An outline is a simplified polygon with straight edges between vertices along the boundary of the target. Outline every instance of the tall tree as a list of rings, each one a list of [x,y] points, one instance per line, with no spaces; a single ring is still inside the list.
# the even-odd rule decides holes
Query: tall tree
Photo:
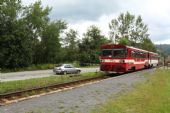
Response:
[[[41,55],[42,57],[42,61],[40,62],[45,63],[58,63],[60,59],[61,54],[60,53],[61,46],[59,36],[60,38],[60,33],[62,33],[64,29],[68,28],[67,27],[67,24],[65,22],[61,21],[55,21],[57,22],[52,22],[47,25],[42,33],[42,37],[41,44],[42,42],[41,48],[42,46],[43,54]]]
[[[37,37],[41,36],[41,32],[46,25],[47,25],[50,20],[49,18],[49,14],[51,10],[52,9],[48,7],[48,6],[44,8],[41,4],[41,1],[37,1],[39,2],[34,2],[36,3],[32,4],[25,8],[24,13],[24,15],[22,16],[24,16],[28,26],[29,27],[32,32],[33,30],[34,35],[33,35],[34,37],[32,38],[39,38]]]
[[[0,28],[0,67],[3,68],[11,68],[9,69],[20,67],[28,66],[31,62],[31,53],[29,39],[26,38],[25,31],[26,31],[24,21],[22,20],[20,15],[23,13],[21,13],[23,6],[22,8],[21,1],[19,0],[1,0],[0,5]]]
[[[76,31],[72,29],[69,30],[69,31],[65,33],[65,38],[63,39],[64,41],[64,45],[65,47],[64,48],[66,53],[65,56],[65,60],[70,61],[68,62],[76,61],[78,57],[78,41],[80,41],[76,38],[78,38],[78,34],[77,31]]]
[[[110,38],[114,43],[119,44],[129,45],[141,48],[145,46],[142,45],[146,44],[146,40],[148,44],[146,45],[153,45],[152,41],[149,38],[148,28],[146,24],[145,25],[141,17],[141,16],[136,17],[128,12],[124,13],[126,14],[122,13],[120,14],[118,18],[111,20],[110,24],[109,22],[110,34]],[[155,50],[155,46],[153,49],[153,51]]]
[[[106,38],[102,35],[101,36],[101,32],[100,29],[96,26],[93,25],[91,26],[86,30],[88,31],[84,34],[84,38],[83,38],[81,43],[79,45],[80,61],[83,63],[98,63],[99,61],[98,57],[99,55],[100,50],[100,46],[105,43],[108,42]]]
[[[27,37],[30,38],[31,42],[32,42],[31,47],[32,47],[32,51],[33,63],[38,63],[40,59],[37,57],[43,56],[40,54],[44,54],[42,52],[41,45],[42,47],[40,40],[41,42],[42,32],[47,28],[49,21],[50,23],[49,14],[51,10],[51,8],[47,7],[44,8],[41,3],[41,1],[39,1],[32,4],[27,7],[25,7],[24,13],[23,15],[26,26],[28,28],[27,33]]]
[[[116,42],[114,43],[119,43],[119,41],[123,38],[128,38],[128,40],[132,43],[138,43],[144,39],[144,38],[148,38],[149,34],[148,35],[148,30],[147,25],[144,24],[141,17],[142,16],[138,16],[136,19],[135,15],[132,15],[128,12],[124,13],[126,14],[122,13],[121,13],[117,19],[115,19],[111,20],[111,23],[109,23],[110,32],[110,36],[111,40],[113,40]]]
[[[134,24],[135,20],[135,16],[130,14],[129,12],[125,13],[127,14],[121,13],[117,19],[115,19],[111,20],[111,23],[109,23],[110,33],[110,38],[113,42],[114,40],[114,43],[120,43],[118,42],[122,39],[120,38],[125,38],[125,37],[129,39],[131,38],[129,37],[132,32],[133,28],[135,27]]]
[[[149,38],[148,28],[147,25],[144,24],[142,20],[141,16],[138,16],[136,19],[135,23],[134,24],[134,28],[133,28],[131,33],[130,36],[131,39],[130,39],[132,43],[133,46],[138,46],[135,44],[139,43],[144,42],[144,40]]]

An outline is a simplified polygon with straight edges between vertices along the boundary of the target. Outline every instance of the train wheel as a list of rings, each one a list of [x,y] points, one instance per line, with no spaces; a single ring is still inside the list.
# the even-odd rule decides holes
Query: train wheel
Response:
[[[132,67],[132,71],[136,71],[136,67]]]

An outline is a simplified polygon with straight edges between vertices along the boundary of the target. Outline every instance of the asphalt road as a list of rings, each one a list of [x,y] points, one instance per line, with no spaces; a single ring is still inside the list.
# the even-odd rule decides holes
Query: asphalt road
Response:
[[[127,91],[132,91],[137,82],[138,83],[143,82],[147,80],[147,76],[143,76],[147,73],[152,73],[156,69],[148,69],[150,70],[145,70],[137,72],[122,75],[113,77],[113,78],[106,79],[100,82],[83,86],[70,90],[68,90],[51,94],[43,96],[37,97],[39,98],[34,98],[4,106],[0,106],[0,113],[88,113],[98,105],[100,105],[105,102],[109,99],[115,99],[119,96],[120,92],[124,93]]]
[[[29,71],[18,72],[4,73],[0,73],[0,81],[2,82],[7,81],[22,80],[33,78],[38,78],[42,77],[55,76],[53,75],[58,76],[54,74],[52,69],[49,70],[45,70]],[[99,68],[79,68],[82,70],[81,73],[92,72],[100,71],[99,70]]]

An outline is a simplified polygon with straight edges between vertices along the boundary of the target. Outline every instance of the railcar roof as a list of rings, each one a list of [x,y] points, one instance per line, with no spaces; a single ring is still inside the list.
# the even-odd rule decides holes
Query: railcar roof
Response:
[[[141,51],[146,52],[151,52],[149,51],[137,48],[131,46],[127,46],[125,47],[129,48]]]
[[[156,55],[158,54],[150,51],[149,51],[137,48],[130,46],[121,45],[117,44],[105,44],[101,46],[101,48],[105,48],[118,47],[128,48],[137,50],[145,52],[148,52],[152,54],[156,54]]]

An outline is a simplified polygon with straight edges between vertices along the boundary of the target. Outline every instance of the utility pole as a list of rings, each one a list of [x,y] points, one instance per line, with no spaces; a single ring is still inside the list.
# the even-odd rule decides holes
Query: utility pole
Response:
[[[163,56],[164,64],[164,70],[165,68],[165,55]]]

